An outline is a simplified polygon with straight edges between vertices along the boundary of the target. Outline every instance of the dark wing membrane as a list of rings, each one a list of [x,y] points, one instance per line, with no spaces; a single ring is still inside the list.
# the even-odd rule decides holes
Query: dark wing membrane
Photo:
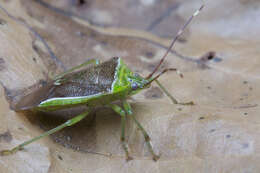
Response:
[[[31,93],[22,98],[14,107],[15,110],[26,110],[35,107],[43,101],[51,98],[62,97],[71,97],[88,96],[100,93],[110,92],[111,88],[114,78],[118,61],[118,58],[112,58],[111,60],[107,61],[96,66],[92,66],[77,72],[70,73],[59,79],[55,81],[50,82],[50,83],[34,92]]]
[[[23,110],[33,109],[32,108],[37,106],[39,103],[47,98],[49,94],[52,90],[54,88],[53,84],[50,84],[50,83],[46,85],[26,95],[19,100],[16,104],[10,107],[16,111]]]

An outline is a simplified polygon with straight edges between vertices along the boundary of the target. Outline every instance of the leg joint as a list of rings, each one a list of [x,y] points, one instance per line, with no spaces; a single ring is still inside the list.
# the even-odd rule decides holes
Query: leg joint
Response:
[[[145,136],[144,134],[145,141],[148,142],[150,141],[150,137],[146,134]]]

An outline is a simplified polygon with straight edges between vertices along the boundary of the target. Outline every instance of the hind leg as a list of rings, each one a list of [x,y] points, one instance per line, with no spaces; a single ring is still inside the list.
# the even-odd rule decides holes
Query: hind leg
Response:
[[[61,130],[66,127],[71,126],[77,123],[86,117],[90,112],[91,111],[87,111],[83,113],[78,115],[75,117],[58,126],[57,127],[50,130],[36,137],[31,139],[31,140],[26,141],[23,143],[15,147],[10,150],[4,150],[0,151],[0,155],[8,155],[16,153],[18,151],[23,149],[24,147],[25,146],[42,138],[52,134],[60,130]]]

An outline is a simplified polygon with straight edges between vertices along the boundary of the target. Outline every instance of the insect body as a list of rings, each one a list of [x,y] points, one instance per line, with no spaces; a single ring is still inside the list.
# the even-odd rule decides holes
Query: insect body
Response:
[[[57,127],[44,133],[41,135],[19,145],[10,150],[2,150],[0,155],[6,155],[14,153],[21,149],[25,146],[41,138],[54,133],[68,126],[71,126],[83,119],[97,106],[104,106],[112,108],[117,113],[121,116],[121,141],[126,155],[127,161],[131,159],[128,152],[128,148],[125,139],[125,130],[126,116],[130,116],[134,121],[144,135],[145,141],[155,161],[159,159],[159,155],[155,154],[151,145],[149,136],[142,126],[137,120],[131,110],[131,106],[127,101],[128,97],[135,94],[144,89],[149,87],[152,82],[155,81],[169,97],[169,94],[156,78],[168,71],[175,71],[178,73],[177,69],[172,68],[164,69],[160,74],[153,76],[157,71],[178,38],[182,34],[185,27],[191,22],[192,18],[198,14],[204,5],[202,5],[190,18],[173,40],[170,46],[161,60],[152,73],[145,78],[133,72],[124,64],[122,59],[117,57],[113,58],[108,61],[101,63],[95,60],[90,60],[80,65],[75,67],[60,75],[43,87],[39,88],[38,90],[27,95],[13,107],[15,111],[28,110],[35,110],[48,112],[66,108],[86,105],[86,111],[76,116]],[[118,100],[122,101],[122,107],[121,107],[113,103]],[[174,98],[170,94],[170,96],[174,103],[178,103]],[[191,102],[187,103],[179,103],[180,104],[194,104]],[[179,73],[181,77],[183,76]]]
[[[129,96],[134,94],[140,90],[146,87],[150,84],[150,80],[147,80],[132,72],[123,62],[121,58],[115,57],[110,60],[97,65],[94,65],[87,68],[78,72],[70,73],[63,76],[57,78],[53,81],[47,84],[47,86],[41,88],[37,92],[39,96],[35,97],[35,92],[28,95],[17,104],[16,104],[14,109],[17,111],[22,110],[34,109],[42,111],[51,111],[71,107],[82,105],[89,107],[107,105],[107,104],[120,99],[125,99]]]

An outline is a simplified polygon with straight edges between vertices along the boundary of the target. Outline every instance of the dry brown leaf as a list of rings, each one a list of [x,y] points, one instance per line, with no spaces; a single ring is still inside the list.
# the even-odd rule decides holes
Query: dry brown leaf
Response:
[[[109,172],[174,172],[197,173],[221,172],[229,173],[260,172],[259,159],[260,148],[259,87],[259,59],[260,3],[256,0],[244,1],[246,0],[214,1],[206,1],[206,7],[188,28],[188,31],[176,45],[175,50],[183,55],[170,54],[163,66],[179,68],[184,74],[183,80],[173,73],[168,73],[159,79],[179,101],[194,101],[196,106],[187,106],[173,105],[167,97],[160,91],[156,85],[134,97],[131,101],[134,112],[151,137],[155,150],[161,153],[161,160],[153,162],[141,134],[132,121],[127,121],[127,138],[134,161],[126,162],[120,143],[120,117],[108,109],[101,109],[82,122],[61,132],[27,146],[25,150],[10,156],[0,157],[0,172],[20,173]],[[0,115],[0,149],[10,148],[41,133],[65,120],[67,114],[62,117],[44,114],[33,115],[13,112],[8,106],[23,93],[38,87],[51,76],[93,58],[107,60],[114,56],[120,56],[133,70],[145,75],[152,70],[168,46],[170,38],[201,3],[197,0],[187,1],[168,1],[146,0],[134,1],[130,0],[120,1],[87,1],[80,5],[76,1],[6,0],[0,4],[0,80],[1,84],[0,97],[1,108]],[[209,51],[216,51],[216,58],[203,64],[199,59]],[[113,155],[109,157],[87,153],[88,151]]]

